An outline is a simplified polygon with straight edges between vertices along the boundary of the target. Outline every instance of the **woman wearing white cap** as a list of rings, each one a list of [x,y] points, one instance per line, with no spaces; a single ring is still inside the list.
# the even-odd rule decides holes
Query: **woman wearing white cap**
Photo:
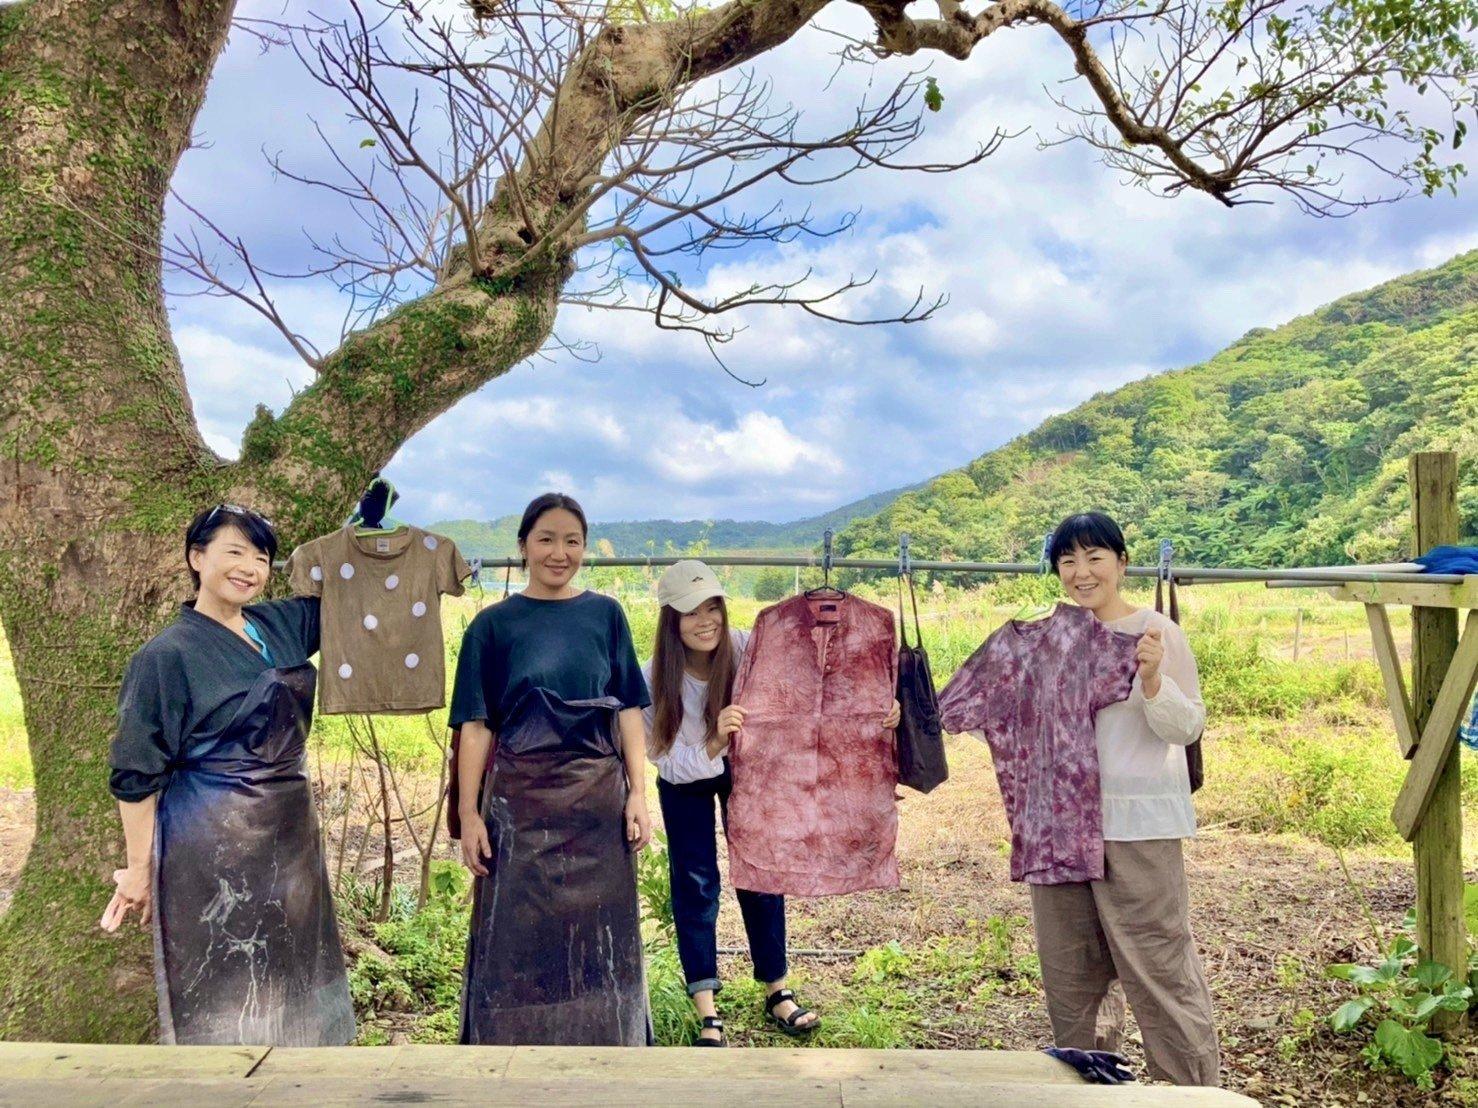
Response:
[[[673,909],[679,957],[703,1027],[696,1045],[718,1047],[728,1045],[714,1002],[718,989],[716,924],[719,906],[720,881],[715,834],[715,798],[726,822],[731,780],[725,756],[730,737],[742,724],[743,710],[729,704],[734,678],[749,639],[749,632],[730,628],[723,587],[707,564],[686,559],[669,568],[658,583],[659,616],[653,657],[644,669],[653,704],[644,710],[649,758],[659,768],[658,793],[667,835]],[[820,1023],[816,1014],[799,1006],[786,983],[785,903],[782,896],[736,890],[757,980],[766,984],[766,1017],[791,1037],[809,1034]]]

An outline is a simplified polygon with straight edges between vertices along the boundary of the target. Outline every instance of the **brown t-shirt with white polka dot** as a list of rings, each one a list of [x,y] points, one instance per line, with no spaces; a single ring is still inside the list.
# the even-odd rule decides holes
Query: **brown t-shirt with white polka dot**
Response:
[[[390,534],[360,534],[349,526],[299,546],[287,561],[287,573],[296,594],[322,597],[319,706],[324,714],[417,712],[442,707],[445,702],[445,652],[440,619],[440,594],[460,596],[470,569],[451,540],[409,525]]]

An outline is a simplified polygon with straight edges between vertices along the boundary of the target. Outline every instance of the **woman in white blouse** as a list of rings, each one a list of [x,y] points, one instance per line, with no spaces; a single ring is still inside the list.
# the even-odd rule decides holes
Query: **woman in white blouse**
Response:
[[[659,614],[654,653],[644,670],[653,703],[645,711],[648,758],[658,767],[658,792],[666,835],[677,946],[690,994],[702,1022],[698,1046],[723,1047],[728,1043],[714,1003],[718,989],[716,926],[720,888],[716,841],[715,802],[726,820],[731,780],[725,755],[731,735],[742,724],[743,709],[728,705],[734,679],[750,633],[729,628],[724,590],[711,569],[699,560],[683,560],[669,568],[658,583]],[[784,897],[737,889],[756,979],[766,985],[765,1016],[792,1037],[811,1033],[819,1023],[816,1014],[799,1006],[786,984],[787,966]]]
[[[1102,881],[1030,887],[1048,1009],[1057,1046],[1117,1050],[1123,1016],[1120,984],[1140,1027],[1149,1067],[1154,1076],[1185,1085],[1219,1085],[1219,1050],[1203,966],[1190,929],[1182,840],[1195,835],[1195,818],[1185,749],[1202,734],[1206,718],[1195,661],[1182,629],[1162,614],[1130,605],[1120,593],[1127,566],[1126,544],[1118,524],[1100,512],[1072,515],[1055,530],[1050,547],[1051,562],[1068,597],[1115,630],[1140,636],[1138,671],[1130,698],[1097,712],[1096,733],[1102,797],[1105,875]]]

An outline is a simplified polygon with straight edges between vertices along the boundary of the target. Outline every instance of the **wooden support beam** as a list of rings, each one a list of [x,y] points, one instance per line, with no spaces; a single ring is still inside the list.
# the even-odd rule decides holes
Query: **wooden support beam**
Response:
[[[1460,584],[1355,582],[1333,586],[1327,590],[1334,599],[1370,604],[1411,606],[1433,608],[1478,608],[1478,575],[1470,575]]]
[[[1404,838],[1410,841],[1425,820],[1447,763],[1454,760],[1457,732],[1478,680],[1478,610],[1468,613],[1461,641],[1442,680],[1436,700],[1429,708],[1427,720],[1393,810],[1393,819]]]
[[[1424,957],[1450,967],[1459,976],[1468,962],[1463,910],[1462,820],[1459,755],[1451,734],[1428,730],[1441,707],[1443,720],[1451,713],[1454,730],[1462,709],[1452,710],[1458,684],[1472,690],[1471,673],[1451,678],[1449,667],[1457,650],[1457,609],[1416,606],[1412,613],[1412,697],[1414,718],[1424,737],[1408,772],[1408,784],[1421,768],[1426,779],[1420,786],[1424,802],[1407,799],[1415,809],[1411,838],[1416,869],[1417,899],[1417,943]],[[1446,451],[1415,453],[1408,464],[1413,516],[1413,558],[1437,545],[1457,543],[1460,531],[1457,501],[1458,470],[1456,453]],[[1438,1030],[1451,1029],[1459,1020],[1453,1014],[1439,1013],[1432,1026]],[[1470,612],[1469,631],[1475,626]]]
[[[1388,614],[1383,604],[1366,604],[1365,608],[1372,635],[1375,653],[1383,679],[1400,747],[1403,757],[1411,758],[1417,747],[1419,737]]]

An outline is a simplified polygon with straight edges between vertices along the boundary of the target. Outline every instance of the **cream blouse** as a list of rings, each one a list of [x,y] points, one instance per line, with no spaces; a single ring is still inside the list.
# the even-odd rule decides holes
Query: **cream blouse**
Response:
[[[1199,738],[1207,720],[1195,662],[1184,632],[1168,617],[1147,608],[1118,619],[1104,622],[1113,630],[1137,635],[1151,629],[1161,630],[1165,653],[1161,668],[1161,689],[1154,699],[1145,698],[1137,675],[1129,699],[1100,709],[1095,720],[1103,811],[1103,836],[1106,841],[1131,841],[1195,837],[1196,824],[1184,747]]]

